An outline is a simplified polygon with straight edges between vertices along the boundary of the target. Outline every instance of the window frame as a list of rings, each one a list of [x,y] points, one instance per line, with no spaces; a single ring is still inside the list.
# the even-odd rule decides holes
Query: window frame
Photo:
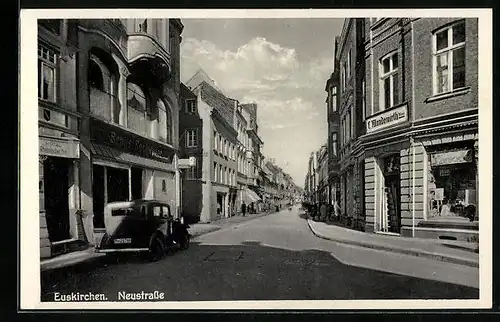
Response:
[[[197,166],[198,164],[197,159],[194,166],[189,167],[188,171],[187,172],[186,179],[189,180],[197,180],[198,178],[198,168]],[[194,158],[198,159],[197,158],[197,157]]]
[[[379,60],[379,111],[387,110],[397,105],[399,102],[395,102],[394,93],[394,79],[399,76],[400,65],[399,62],[400,55],[399,54],[399,49],[396,49],[385,55]],[[389,106],[385,106],[385,79],[389,78],[391,87],[390,91]],[[389,71],[384,74],[384,61],[388,59],[389,61]],[[394,56],[397,56],[397,66],[398,67],[394,68]]]
[[[186,113],[191,114],[195,114],[196,112],[196,100],[191,98],[192,99],[185,99],[185,109]],[[191,103],[193,104],[190,104]]]
[[[198,129],[196,128],[192,128],[190,129],[186,129],[186,147],[189,148],[196,148],[198,145]],[[190,137],[190,134],[192,134],[192,137]]]
[[[466,21],[462,19],[449,24],[432,32],[432,81],[433,95],[440,95],[450,93],[462,89],[466,87],[465,80],[464,81],[464,86],[455,88],[453,86],[453,54],[458,49],[464,48],[465,54],[467,53],[467,49],[466,42],[467,38],[466,31]],[[447,79],[448,77],[448,89],[444,91],[438,92],[437,58],[443,54],[447,54],[448,72]],[[461,24],[464,24],[464,41],[457,44],[453,44],[453,31],[454,27]],[[437,35],[445,31],[447,32],[448,42],[445,48],[437,50]],[[466,73],[466,64],[467,59],[465,57],[464,61],[465,73]]]
[[[37,48],[38,50],[38,77],[40,77],[38,85],[39,87],[38,99],[49,102],[57,104],[59,100],[58,95],[58,85],[57,87],[58,79],[58,70],[59,66],[58,61],[59,55],[59,51],[55,48],[39,40]],[[53,94],[54,100],[49,99],[41,97],[43,94],[43,66],[47,66],[48,68],[52,69],[53,73]],[[52,52],[53,61],[50,61],[50,59],[43,57],[43,49],[46,49],[48,54]],[[42,49],[42,55],[40,55],[40,49]]]
[[[334,133],[331,133],[332,151],[332,155],[333,157],[337,157],[338,155],[338,145],[337,147],[338,141],[338,137],[336,132],[332,132]]]

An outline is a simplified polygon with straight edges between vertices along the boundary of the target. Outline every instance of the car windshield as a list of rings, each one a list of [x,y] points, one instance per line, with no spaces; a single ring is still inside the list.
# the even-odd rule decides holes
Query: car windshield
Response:
[[[134,209],[132,208],[116,208],[118,209],[113,209],[111,212],[112,216],[128,216],[133,215],[134,211]]]

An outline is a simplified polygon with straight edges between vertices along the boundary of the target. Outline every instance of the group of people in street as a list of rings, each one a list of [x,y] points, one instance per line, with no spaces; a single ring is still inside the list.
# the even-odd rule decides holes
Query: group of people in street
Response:
[[[335,221],[340,219],[341,215],[340,208],[337,201],[332,204],[328,204],[330,203],[322,201],[316,202],[308,202],[306,201],[302,203],[302,207],[306,212],[309,217],[316,221]]]

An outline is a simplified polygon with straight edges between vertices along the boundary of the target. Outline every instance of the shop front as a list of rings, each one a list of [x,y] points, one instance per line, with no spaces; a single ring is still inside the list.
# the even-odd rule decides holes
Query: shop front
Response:
[[[40,258],[47,258],[68,251],[68,245],[79,241],[84,242],[85,236],[82,231],[83,227],[78,221],[79,199],[79,166],[80,144],[78,138],[58,137],[39,135],[39,189],[40,221]]]
[[[364,231],[392,235],[401,235],[404,227],[412,224],[415,208],[412,202],[412,196],[417,189],[413,178],[414,174],[412,170],[416,162],[409,156],[410,146],[410,141],[407,135],[409,126],[408,105],[405,103],[372,116],[366,120],[366,134],[361,138],[363,149],[363,156],[358,163],[358,167],[361,177],[362,195],[359,196],[362,204],[360,209],[364,214]]]
[[[171,147],[159,142],[142,137],[126,130],[95,119],[91,119],[91,139],[92,171],[92,202],[94,231],[97,239],[104,230],[104,208],[107,203],[118,201],[125,201],[137,199],[155,199],[169,203],[173,210],[176,206],[176,187],[174,159],[174,151]]]
[[[465,130],[461,133],[437,134],[433,136],[417,137],[415,140],[422,150],[423,160],[420,167],[416,167],[417,171],[422,173],[422,184],[421,191],[422,201],[422,212],[417,214],[414,227],[405,230],[404,235],[427,238],[449,239],[470,242],[478,242],[479,215],[478,208],[478,169],[477,165],[478,145],[478,133],[473,130]]]

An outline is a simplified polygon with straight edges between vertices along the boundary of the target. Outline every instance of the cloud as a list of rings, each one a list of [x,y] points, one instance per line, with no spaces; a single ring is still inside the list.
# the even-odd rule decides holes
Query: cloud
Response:
[[[331,57],[314,57],[305,62],[299,60],[296,50],[272,42],[262,37],[257,37],[233,50],[224,50],[209,41],[186,37],[181,44],[181,79],[186,82],[199,68],[203,68],[216,82],[225,94],[242,102],[256,102],[258,106],[258,121],[261,135],[264,141],[264,152],[266,156],[289,162],[288,167],[299,173],[303,171],[304,160],[299,159],[299,155],[307,161],[309,150],[320,146],[326,137],[325,98],[324,85],[331,71]]]

